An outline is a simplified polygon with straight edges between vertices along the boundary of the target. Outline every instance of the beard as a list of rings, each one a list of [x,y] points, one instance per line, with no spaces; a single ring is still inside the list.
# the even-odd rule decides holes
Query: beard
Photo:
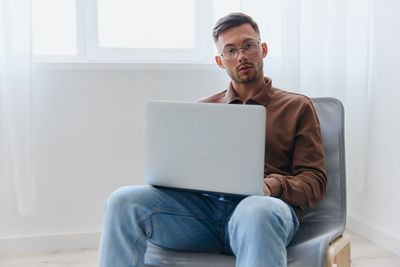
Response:
[[[263,61],[262,59],[253,67],[254,72],[250,74],[243,78],[239,77],[238,73],[236,72],[234,73],[226,69],[228,74],[231,78],[233,80],[238,83],[250,83],[258,79],[262,73],[263,69]]]

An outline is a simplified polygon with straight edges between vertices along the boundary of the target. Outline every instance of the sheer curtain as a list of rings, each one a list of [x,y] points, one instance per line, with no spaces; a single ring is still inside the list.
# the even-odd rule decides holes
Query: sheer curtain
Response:
[[[372,18],[373,0],[266,0],[262,1],[254,0],[242,0],[240,9],[249,14],[260,24],[261,38],[269,44],[269,54],[265,60],[265,75],[272,77],[275,86],[287,90],[304,94],[311,97],[333,96],[339,99],[345,104],[346,124],[346,145],[348,184],[350,190],[360,191],[364,189],[367,166],[368,119],[370,90],[372,75],[371,39],[373,27]]]
[[[34,214],[36,209],[35,184],[33,172],[32,102],[32,66],[31,25],[31,0],[0,0],[0,140],[0,176],[1,184],[6,186],[0,188],[1,200],[1,206],[10,206],[10,202],[16,200],[19,214],[24,215]]]
[[[345,105],[346,113],[346,138],[348,183],[350,190],[363,191],[367,167],[368,118],[370,89],[372,68],[371,41],[373,0],[242,0],[234,8],[249,14],[260,24],[261,38],[269,44],[269,54],[265,61],[265,73],[272,78],[276,87],[305,94],[311,97],[332,96],[339,98]],[[34,214],[36,207],[35,184],[33,165],[33,124],[32,107],[33,99],[32,87],[31,0],[0,0],[0,187],[0,211],[11,199],[16,199],[18,210],[21,215]],[[3,187],[6,181],[12,181],[13,187]],[[230,2],[226,1],[228,7]]]

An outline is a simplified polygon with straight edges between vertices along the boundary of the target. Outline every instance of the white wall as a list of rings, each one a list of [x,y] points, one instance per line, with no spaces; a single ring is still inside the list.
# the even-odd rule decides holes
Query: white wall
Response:
[[[48,67],[34,70],[34,83],[35,164],[37,201],[37,213],[33,216],[22,217],[17,214],[15,195],[10,181],[2,181],[4,187],[0,187],[0,194],[6,194],[7,210],[0,211],[0,254],[14,251],[74,248],[71,242],[78,242],[79,246],[97,246],[102,223],[105,200],[112,191],[122,185],[143,184],[143,106],[145,99],[155,99],[193,101],[225,89],[229,81],[227,75],[216,67],[204,67],[198,70],[176,70],[172,69],[160,70],[104,69],[92,69],[86,65],[83,69],[68,68],[55,69]],[[85,241],[76,241],[79,236]],[[106,68],[113,65],[102,65]]]
[[[360,184],[362,192],[354,191],[348,191],[348,205],[349,227],[355,231],[400,255],[400,230],[399,226],[400,218],[399,206],[400,200],[400,174],[399,170],[400,158],[400,121],[399,117],[400,111],[400,38],[398,34],[400,26],[400,20],[398,12],[400,8],[400,2],[395,0],[389,1],[375,1],[373,40],[373,56],[372,61],[373,65],[368,132],[368,154],[365,159],[367,163],[367,175],[364,179],[364,184]],[[364,158],[365,156],[360,153],[359,157]]]

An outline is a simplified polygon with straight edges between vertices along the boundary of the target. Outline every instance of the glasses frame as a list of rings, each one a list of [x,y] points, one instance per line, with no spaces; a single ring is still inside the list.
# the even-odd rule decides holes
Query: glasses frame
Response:
[[[259,51],[259,47],[261,43],[261,40],[249,39],[245,41],[244,41],[242,45],[242,47],[236,48],[234,46],[234,49],[236,49],[234,57],[228,60],[229,59],[225,59],[222,52],[220,55],[225,61],[231,61],[235,60],[238,56],[239,54],[239,50],[244,50],[242,51],[248,55],[254,54],[258,52]],[[245,51],[247,51],[246,48],[244,48],[245,43],[249,41],[253,41],[257,42],[257,50],[253,53],[249,53]]]

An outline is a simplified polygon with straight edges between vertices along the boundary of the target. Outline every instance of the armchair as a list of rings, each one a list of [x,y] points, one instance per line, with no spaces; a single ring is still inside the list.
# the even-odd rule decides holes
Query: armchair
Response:
[[[344,108],[339,100],[332,98],[314,98],[313,101],[320,121],[325,155],[325,163],[328,180],[327,192],[323,199],[314,207],[305,209],[300,222],[300,228],[287,248],[288,266],[321,267],[325,266],[330,267],[335,263],[339,267],[345,267],[350,266],[350,244],[349,237],[344,234],[346,223],[346,183],[345,160],[344,127]],[[145,263],[147,267],[154,266],[194,267],[209,266],[231,267],[235,265],[235,258],[230,256],[206,253],[180,252],[157,247],[150,242],[145,257]]]

